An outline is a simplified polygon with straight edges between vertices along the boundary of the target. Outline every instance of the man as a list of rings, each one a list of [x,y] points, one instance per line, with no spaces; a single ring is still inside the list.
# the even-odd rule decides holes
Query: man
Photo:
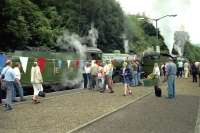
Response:
[[[84,68],[85,74],[86,74],[85,81],[85,87],[90,89],[91,87],[91,65],[88,61],[88,64],[87,62]]]
[[[178,77],[182,78],[183,68],[183,63],[180,59],[180,61],[178,61],[178,70],[177,77]]]
[[[14,99],[15,101],[16,94],[16,90],[18,90],[20,98],[20,101],[25,101],[24,97],[23,99],[24,95],[23,92],[23,88],[22,88],[20,80],[21,80],[21,76],[20,67],[21,67],[20,63],[16,63],[14,69],[15,74],[16,78],[14,86],[15,88],[13,94]]]
[[[5,107],[5,111],[9,111],[12,110],[12,93],[14,89],[14,85],[15,79],[16,79],[14,70],[12,68],[12,62],[11,60],[7,60],[6,62],[6,66],[3,69],[1,73],[1,79],[4,80],[5,83],[6,95]]]
[[[106,88],[106,86],[107,84],[110,91],[110,93],[114,93],[113,89],[112,88],[112,74],[113,68],[111,62],[110,64],[108,59],[106,62],[106,64],[103,69],[104,69],[105,77],[104,86],[102,90],[100,91],[101,93],[105,92]]]
[[[98,64],[97,66],[96,61],[94,61],[92,66],[91,67],[91,79],[92,85],[92,89],[95,89],[97,84],[97,78],[98,68]]]
[[[174,63],[172,58],[169,58],[169,61],[166,65],[166,75],[165,80],[167,80],[168,90],[168,98],[175,98],[175,83],[177,68],[175,63]]]
[[[194,62],[192,62],[191,69],[192,76],[193,82],[197,82],[198,69]]]

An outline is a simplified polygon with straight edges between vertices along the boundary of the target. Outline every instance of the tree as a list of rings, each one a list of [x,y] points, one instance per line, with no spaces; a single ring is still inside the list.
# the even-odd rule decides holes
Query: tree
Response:
[[[139,53],[143,52],[144,51],[149,47],[150,48],[154,47],[155,48],[158,44],[160,47],[162,52],[168,53],[168,50],[166,45],[165,45],[163,37],[160,35],[160,31],[159,34],[159,40],[157,40],[156,31],[155,27],[150,23],[146,20],[142,21],[139,20],[140,17],[145,18],[145,16],[133,15],[129,15],[124,19],[126,20],[124,24],[125,30],[126,35],[130,42],[130,45],[131,51],[136,51]]]
[[[2,10],[3,16],[2,14],[3,22],[3,29],[2,33],[4,38],[1,39],[1,42],[3,46],[4,44],[3,50],[14,50],[20,48],[20,49],[26,47],[27,45],[32,46],[46,46],[51,47],[53,44],[52,35],[53,37],[53,31],[48,20],[41,11],[39,7],[30,1],[28,0],[6,0]]]
[[[183,53],[184,57],[185,57],[191,61],[199,61],[200,59],[200,53],[199,55],[200,51],[200,48],[196,46],[191,44],[192,43],[188,41],[188,43],[187,41],[184,47],[184,55]]]

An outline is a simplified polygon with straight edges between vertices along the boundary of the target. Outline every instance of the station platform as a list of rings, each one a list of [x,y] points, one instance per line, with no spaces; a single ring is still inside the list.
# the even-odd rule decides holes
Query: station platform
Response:
[[[0,107],[0,133],[58,133],[68,133],[75,132],[90,125],[103,118],[108,117],[112,114],[117,112],[128,106],[143,100],[144,99],[148,99],[148,97],[153,97],[155,100],[149,100],[149,102],[153,101],[155,105],[156,103],[155,97],[153,87],[146,87],[142,86],[136,87],[131,87],[133,94],[132,96],[123,96],[123,84],[114,84],[113,86],[115,93],[109,93],[107,92],[103,93],[99,93],[99,91],[91,90],[77,89],[73,90],[56,92],[48,94],[45,98],[40,98],[41,103],[36,105],[32,104],[31,96],[26,97],[27,100],[24,102],[19,102],[15,103],[13,110],[9,112],[4,112],[2,107]],[[200,94],[200,89],[198,85],[194,84],[188,79],[177,79],[176,83],[177,85],[177,95],[186,95],[193,96],[199,98]],[[166,90],[166,83],[161,86],[163,93],[163,97],[159,98],[159,99],[163,98],[164,100],[167,93]],[[194,113],[196,119],[198,114]],[[146,115],[141,113],[138,115]],[[199,108],[196,105],[195,108]],[[148,110],[148,106],[146,109]],[[145,109],[145,107],[142,108]]]

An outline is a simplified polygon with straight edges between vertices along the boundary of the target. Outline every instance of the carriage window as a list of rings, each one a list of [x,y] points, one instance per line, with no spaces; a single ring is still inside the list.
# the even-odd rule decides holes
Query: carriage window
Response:
[[[88,53],[87,55],[87,59],[90,60],[101,60],[102,58],[102,54],[100,53]]]

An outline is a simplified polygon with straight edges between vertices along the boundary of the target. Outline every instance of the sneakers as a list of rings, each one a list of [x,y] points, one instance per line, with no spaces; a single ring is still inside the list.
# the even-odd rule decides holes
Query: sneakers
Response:
[[[23,98],[19,101],[25,101],[27,100]]]
[[[10,105],[6,104],[5,105],[5,110],[3,111],[7,111],[5,112],[10,111],[12,110],[12,107]]]
[[[19,102],[16,100],[12,100],[12,102]]]

